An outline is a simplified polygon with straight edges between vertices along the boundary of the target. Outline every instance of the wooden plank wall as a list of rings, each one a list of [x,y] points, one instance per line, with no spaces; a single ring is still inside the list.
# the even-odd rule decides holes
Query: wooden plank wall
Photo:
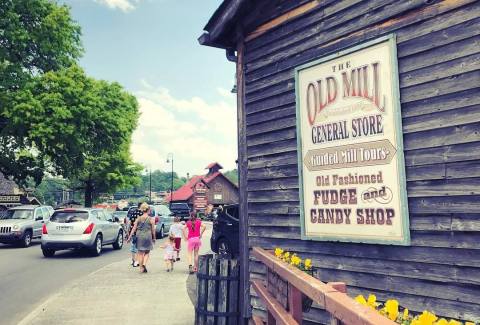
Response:
[[[440,315],[461,319],[480,319],[480,1],[376,0],[325,0],[315,9],[299,18],[287,22],[245,43],[245,98],[248,169],[247,174],[249,247],[273,248],[277,246],[296,251],[302,256],[312,258],[322,281],[346,281],[350,295],[375,293],[379,299],[396,298],[410,310],[420,311],[427,307]],[[354,45],[392,32],[396,33],[399,65],[405,154],[412,243],[411,247],[305,241],[300,240],[295,101],[294,67]],[[325,323],[329,320],[322,310],[315,308],[305,316],[306,323]],[[251,278],[263,277],[265,269],[251,258],[250,268]],[[262,313],[262,307],[252,291],[253,313]]]

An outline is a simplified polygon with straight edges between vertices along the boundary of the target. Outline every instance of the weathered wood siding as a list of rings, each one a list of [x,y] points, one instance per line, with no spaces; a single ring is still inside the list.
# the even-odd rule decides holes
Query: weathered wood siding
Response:
[[[480,319],[480,1],[374,0],[324,0],[313,10],[245,43],[245,98],[248,169],[247,174],[249,247],[273,248],[277,246],[296,251],[303,256],[312,258],[322,281],[346,281],[350,295],[375,293],[379,299],[396,298],[412,311],[433,310],[439,315],[462,319]],[[412,243],[410,247],[307,241],[300,241],[299,196],[297,157],[294,68],[299,65],[391,32],[397,35],[399,74]],[[304,317],[309,322],[327,323],[328,318],[322,310],[315,308]],[[250,265],[251,278],[263,277],[265,269],[252,259]],[[279,14],[266,10],[260,20],[258,11],[251,15],[264,23]],[[252,290],[252,303],[255,313],[262,313],[263,308]],[[280,1],[286,7],[296,1]],[[245,21],[255,20],[246,16]]]

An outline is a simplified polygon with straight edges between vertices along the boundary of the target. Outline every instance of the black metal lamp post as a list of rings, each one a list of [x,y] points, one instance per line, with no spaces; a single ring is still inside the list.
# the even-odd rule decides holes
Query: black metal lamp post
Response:
[[[173,198],[173,153],[168,153],[167,158],[167,163],[171,163],[171,180],[170,197],[169,208],[171,209],[172,202]]]
[[[151,180],[152,182],[151,168],[149,168],[149,204],[152,204],[152,187]]]

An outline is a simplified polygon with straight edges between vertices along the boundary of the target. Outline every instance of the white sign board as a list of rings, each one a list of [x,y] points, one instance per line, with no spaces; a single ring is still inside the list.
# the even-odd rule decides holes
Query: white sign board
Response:
[[[388,36],[300,67],[296,69],[297,119],[297,132],[299,159],[302,235],[303,239],[408,245],[410,241],[408,212],[399,95],[397,63],[395,37]]]

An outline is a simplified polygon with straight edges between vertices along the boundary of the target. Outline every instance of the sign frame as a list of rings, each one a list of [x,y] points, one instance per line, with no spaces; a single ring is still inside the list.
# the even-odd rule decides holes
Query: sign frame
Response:
[[[404,154],[402,124],[400,99],[399,78],[396,41],[396,35],[393,33],[388,35],[366,42],[357,45],[299,66],[295,68],[296,123],[298,168],[299,182],[300,215],[301,233],[301,240],[340,242],[389,245],[411,246],[408,201],[406,186],[405,161]],[[384,42],[388,44],[391,55],[390,66],[391,64],[391,79],[393,102],[393,115],[395,126],[395,136],[397,141],[396,148],[396,160],[398,172],[400,207],[399,213],[402,215],[402,227],[403,238],[398,240],[394,239],[378,239],[350,236],[346,237],[332,236],[307,236],[305,222],[303,186],[304,182],[303,173],[303,156],[302,147],[301,124],[299,85],[299,74],[302,70],[337,59],[360,50],[368,48]]]

